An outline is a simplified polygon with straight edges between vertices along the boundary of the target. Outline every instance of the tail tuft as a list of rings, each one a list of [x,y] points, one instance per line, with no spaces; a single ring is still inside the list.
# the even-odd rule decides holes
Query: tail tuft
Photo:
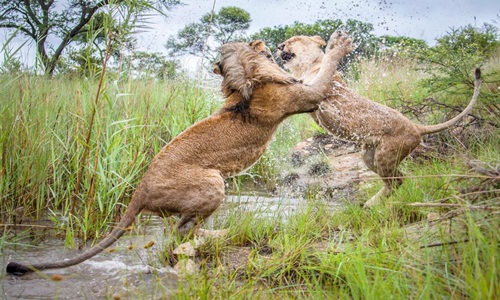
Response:
[[[20,276],[25,275],[25,274],[33,271],[33,270],[26,266],[19,263],[13,262],[8,263],[6,270],[8,274],[9,273],[13,275]]]
[[[475,70],[475,78],[476,80],[480,80],[481,78],[481,71],[479,67],[478,66]]]

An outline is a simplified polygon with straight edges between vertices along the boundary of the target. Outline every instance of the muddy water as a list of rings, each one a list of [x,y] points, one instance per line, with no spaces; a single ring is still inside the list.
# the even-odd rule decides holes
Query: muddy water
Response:
[[[123,237],[113,246],[114,252],[104,252],[78,265],[63,269],[45,271],[39,274],[31,274],[21,277],[17,277],[5,274],[5,267],[8,261],[30,262],[37,261],[53,261],[74,257],[75,250],[68,250],[61,239],[48,239],[35,247],[22,246],[6,249],[0,258],[1,277],[0,292],[3,299],[104,299],[119,295],[123,299],[133,299],[140,295],[150,298],[159,298],[170,293],[175,293],[177,285],[177,273],[173,268],[161,265],[156,256],[161,253],[162,243],[170,229],[166,229],[162,220],[155,217],[149,217],[149,221],[136,232]],[[264,218],[277,216],[285,218],[307,202],[303,200],[292,198],[275,198],[256,196],[228,196],[225,203],[218,211],[218,215],[224,215],[230,209],[254,212],[257,218]],[[156,241],[152,247],[145,249],[144,245],[151,241]]]
[[[65,249],[64,242],[60,239],[48,239],[35,247],[24,247],[20,246],[6,250],[1,259],[0,266],[2,271],[0,288],[4,299],[102,299],[109,298],[116,294],[120,294],[147,286],[147,282],[153,278],[161,278],[166,286],[175,287],[176,275],[172,268],[150,265],[156,262],[151,258],[158,253],[163,231],[161,220],[156,220],[148,225],[141,233],[134,233],[123,237],[113,246],[114,252],[104,252],[78,265],[64,269],[48,270],[38,274],[29,274],[22,277],[18,277],[5,274],[5,266],[8,261],[30,262],[35,261],[53,261],[62,260],[73,257],[77,251]],[[153,240],[157,242],[153,247],[146,249],[142,246]],[[132,250],[127,249],[131,245],[135,246]]]

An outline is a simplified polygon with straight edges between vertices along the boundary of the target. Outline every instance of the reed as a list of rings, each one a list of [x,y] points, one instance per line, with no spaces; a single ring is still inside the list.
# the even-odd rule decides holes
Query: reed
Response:
[[[197,84],[187,80],[179,82],[137,80],[127,79],[113,83],[103,81],[99,101],[95,101],[99,84],[96,80],[63,78],[49,79],[42,77],[22,75],[16,77],[5,75],[0,77],[1,93],[9,96],[2,99],[0,183],[0,192],[2,199],[0,206],[0,223],[9,224],[28,218],[49,218],[70,237],[92,238],[104,234],[112,222],[120,215],[140,177],[154,155],[170,140],[194,122],[210,114],[220,105],[214,92],[201,90]]]

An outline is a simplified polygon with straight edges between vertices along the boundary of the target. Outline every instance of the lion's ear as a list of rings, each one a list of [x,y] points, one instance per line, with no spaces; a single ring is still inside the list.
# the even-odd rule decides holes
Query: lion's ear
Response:
[[[264,42],[261,40],[255,40],[251,42],[250,41],[249,46],[253,49],[258,52],[264,52],[266,51],[266,47]]]
[[[320,36],[316,35],[317,36],[312,36],[311,39],[322,47],[322,46],[326,46],[326,43]]]
[[[220,64],[219,62],[214,64],[213,65],[213,73],[220,75],[221,75],[221,72],[222,74],[219,64]]]

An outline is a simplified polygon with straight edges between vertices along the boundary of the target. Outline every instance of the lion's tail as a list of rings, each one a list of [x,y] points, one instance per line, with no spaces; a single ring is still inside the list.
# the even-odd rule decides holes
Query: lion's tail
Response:
[[[422,135],[439,132],[450,127],[454,125],[471,111],[475,105],[477,101],[478,97],[480,93],[481,77],[481,73],[480,68],[475,68],[475,81],[474,85],[475,87],[473,96],[470,102],[466,108],[459,114],[453,118],[445,122],[440,124],[434,125],[421,126],[420,129]]]
[[[71,259],[58,262],[34,264],[26,264],[26,265],[14,262],[10,262],[7,266],[6,271],[11,274],[21,276],[27,273],[49,269],[63,268],[78,264],[98,254],[111,245],[127,231],[126,228],[130,226],[134,221],[137,214],[144,208],[132,199],[120,221],[110,234],[95,246],[87,250],[83,253]]]

